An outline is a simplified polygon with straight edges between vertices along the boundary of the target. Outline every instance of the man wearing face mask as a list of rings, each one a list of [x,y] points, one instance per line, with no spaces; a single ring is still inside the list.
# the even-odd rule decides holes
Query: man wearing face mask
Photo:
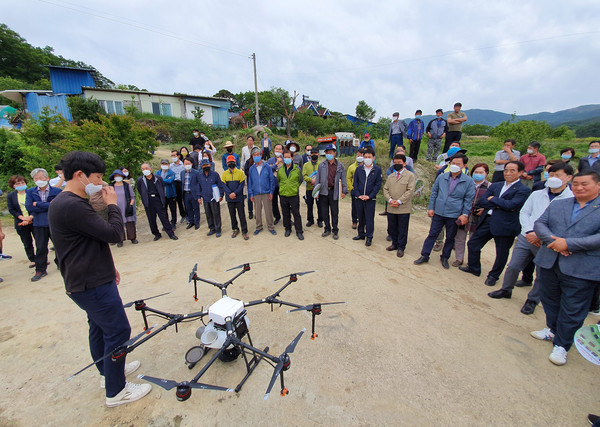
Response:
[[[580,172],[594,171],[600,174],[600,141],[596,140],[590,142],[588,152],[590,153],[580,159],[578,167],[578,171]]]
[[[321,217],[324,222],[324,231],[321,236],[326,237],[333,233],[333,240],[338,240],[339,198],[344,198],[348,192],[346,178],[346,173],[343,164],[335,159],[336,146],[332,144],[328,144],[325,150],[326,156],[326,160],[319,164],[315,181],[316,184],[321,184],[320,191],[318,198],[318,204],[321,210]],[[330,220],[330,212],[331,214],[331,223]]]
[[[521,178],[521,182],[528,186],[531,189],[535,183],[541,181],[541,175],[544,171],[546,160],[545,156],[539,153],[540,145],[537,141],[533,141],[528,145],[527,154],[521,156],[520,160],[525,166],[525,174]]]
[[[443,117],[443,109],[436,109],[436,118],[432,119],[427,126],[426,131],[429,138],[426,160],[434,162],[437,158],[441,147],[442,141],[445,137],[448,130],[448,125],[446,121]]]
[[[487,242],[493,239],[495,243],[496,253],[494,264],[484,283],[488,286],[494,286],[498,280],[507,262],[510,251],[516,237],[520,232],[519,213],[523,205],[531,193],[530,189],[520,182],[520,177],[525,167],[520,161],[510,161],[504,165],[504,181],[491,184],[486,192],[480,199],[475,207],[485,209],[478,224],[475,232],[467,244],[468,250],[468,265],[459,267],[460,270],[477,276],[481,276],[481,251]]]
[[[283,154],[284,148],[282,144],[276,144],[273,149],[275,155],[266,162],[268,166],[272,169],[275,180],[275,186],[272,199],[271,198],[272,213],[274,220],[274,225],[276,225],[280,222],[281,218],[281,212],[279,208],[279,183],[277,177],[278,170],[284,166],[283,158]]]
[[[279,185],[283,220],[283,224],[285,229],[285,237],[289,237],[291,234],[292,221],[291,220],[292,214],[294,218],[294,224],[296,233],[299,240],[304,240],[300,211],[299,188],[303,181],[301,172],[297,165],[293,164],[292,159],[292,153],[286,149],[283,154],[284,167],[280,168],[277,174],[277,178]]]
[[[168,215],[170,209],[171,217],[171,224],[174,231],[176,229],[177,219],[177,197],[174,183],[175,175],[169,168],[169,161],[166,159],[161,159],[161,169],[158,174],[162,179],[165,186],[166,207],[165,208]]]
[[[358,235],[352,238],[355,240],[365,240],[365,246],[371,246],[374,232],[374,223],[376,200],[376,196],[382,185],[382,171],[380,167],[374,163],[374,152],[371,147],[366,147],[364,155],[364,165],[357,167],[354,177],[353,188],[351,195],[356,201],[358,217]]]
[[[403,136],[406,132],[407,126],[404,120],[399,120],[399,113],[395,112],[393,115],[393,119],[389,129],[388,137],[388,141],[390,144],[390,148],[389,157],[391,160],[395,152],[397,146],[403,145]]]
[[[317,223],[318,227],[322,227],[322,221],[318,201],[314,199],[312,193],[314,189],[318,165],[319,154],[317,149],[313,152],[311,146],[311,153],[308,161],[304,163],[302,171],[303,178],[306,183],[305,201],[307,206],[307,220],[306,227],[311,227],[314,223],[313,205],[317,202]]]
[[[60,188],[50,186],[48,172],[44,169],[40,168],[36,168],[30,174],[36,185],[26,191],[26,199],[25,203],[27,212],[33,216],[33,232],[35,243],[35,274],[30,281],[38,281],[47,275],[48,253],[48,244],[51,237],[51,232],[48,221],[48,211],[50,204],[54,199],[61,192]]]
[[[189,229],[193,227],[198,231],[200,224],[200,212],[198,199],[200,198],[199,191],[199,178],[200,172],[193,168],[192,160],[188,157],[183,161],[183,170],[180,174],[180,182],[182,182],[182,189],[186,208],[188,225],[185,229]]]
[[[311,146],[310,144],[305,147],[305,154],[302,155],[302,159],[303,165],[309,162],[310,162],[311,158],[312,148],[312,144]]]
[[[388,176],[384,188],[384,196],[389,204],[387,217],[389,234],[392,238],[390,246],[385,249],[388,251],[397,251],[397,257],[403,257],[407,242],[410,216],[412,209],[412,198],[415,187],[415,175],[405,168],[406,158],[404,154],[396,154],[394,157],[393,173]]]
[[[145,209],[151,232],[154,236],[154,241],[159,240],[162,236],[157,226],[156,217],[158,216],[165,231],[171,240],[178,240],[174,233],[166,213],[166,202],[165,187],[161,177],[153,173],[150,165],[146,163],[141,165],[142,176],[137,179],[136,186],[138,192]]]
[[[410,151],[409,156],[415,161],[417,161],[422,137],[425,131],[425,125],[422,119],[422,110],[416,110],[415,115],[415,119],[410,122],[407,129],[407,137],[409,138],[410,146]]]
[[[205,140],[200,134],[199,130],[197,129],[193,129],[193,136],[190,140],[190,150],[194,150],[195,146],[197,145],[204,146]]]
[[[262,160],[262,153],[259,147],[254,147],[251,152],[253,163],[248,172],[248,192],[250,199],[256,206],[255,212],[256,220],[256,229],[253,235],[258,235],[263,229],[262,216],[263,208],[268,229],[273,236],[277,234],[274,228],[271,202],[273,198],[273,193],[275,189],[275,179],[272,168]]]
[[[262,141],[263,152],[262,157],[265,161],[269,159],[272,146],[272,142],[267,133],[265,131]]]
[[[225,190],[220,177],[216,172],[211,170],[211,166],[208,159],[203,159],[201,162],[202,171],[199,176],[199,187],[201,198],[198,198],[198,203],[203,204],[209,230],[207,237],[215,234],[217,238],[221,237],[221,226],[220,203],[222,201]]]
[[[232,228],[233,232],[231,237],[234,238],[239,234],[240,230],[238,226],[238,222],[236,216],[236,212],[239,217],[242,233],[244,240],[248,240],[248,229],[245,215],[244,202],[244,195],[245,173],[236,167],[236,160],[234,156],[230,155],[227,159],[227,163],[228,169],[222,173],[222,179],[224,186],[226,200],[231,220]]]
[[[350,164],[347,171],[347,184],[348,190],[352,195],[354,180],[354,176],[357,168],[363,165],[365,149],[359,148],[357,152],[356,158],[355,162]],[[358,221],[357,202],[355,198],[351,196],[351,209],[352,229],[357,229],[358,225]]]
[[[179,212],[181,217],[181,223],[185,222],[188,216],[185,208],[184,201],[181,178],[181,173],[184,169],[183,161],[179,157],[179,152],[176,150],[171,150],[171,163],[169,167],[173,172],[175,176],[174,183],[176,193],[177,203],[179,208]]]
[[[286,147],[284,147],[292,153],[292,155],[293,163],[297,165],[298,166],[301,171],[303,167],[303,163],[302,156],[299,152],[300,148],[299,144],[297,142],[288,140],[286,143]]]
[[[534,223],[544,212],[549,205],[555,201],[573,197],[573,193],[568,186],[573,174],[573,167],[563,162],[559,162],[549,168],[549,177],[546,183],[546,189],[535,191],[530,195],[520,211],[519,218],[521,226],[521,232],[513,249],[511,259],[506,268],[501,289],[488,293],[491,298],[499,299],[504,298],[510,299],[519,274],[537,255],[541,242],[534,230]],[[533,314],[541,296],[541,284],[538,270],[533,285],[521,310],[522,314]]]
[[[229,156],[233,156],[236,166],[236,168],[240,169],[241,162],[239,156],[235,153],[233,152],[234,144],[230,141],[226,141],[224,147],[226,151],[226,153],[222,155],[222,166],[224,171],[228,171],[228,160]]]
[[[50,206],[48,214],[50,226],[56,237],[54,243],[60,270],[64,280],[67,295],[87,314],[89,329],[89,345],[92,359],[96,360],[111,352],[129,339],[131,330],[117,287],[120,281],[120,276],[114,264],[109,244],[121,242],[123,228],[122,214],[117,204],[117,196],[112,186],[102,187],[102,177],[105,171],[105,164],[99,156],[88,152],[74,151],[65,155],[61,161],[67,183],[64,190]],[[139,400],[150,392],[152,385],[128,383],[125,378],[141,365],[137,360],[126,365],[124,356],[112,361],[110,357],[96,364],[101,376],[101,387],[106,388],[106,406],[113,407]],[[85,197],[101,193],[108,210],[108,220],[104,220],[97,215]]]

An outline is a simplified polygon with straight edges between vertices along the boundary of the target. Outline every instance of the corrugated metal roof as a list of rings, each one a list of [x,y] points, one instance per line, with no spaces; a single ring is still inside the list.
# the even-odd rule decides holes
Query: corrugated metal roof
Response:
[[[50,67],[50,78],[52,90],[55,93],[78,94],[82,94],[82,86],[94,87],[95,85],[93,78],[90,71],[82,69],[75,69],[63,67]]]
[[[33,117],[37,118],[41,111],[46,106],[57,113],[62,115],[67,121],[72,121],[72,118],[70,110],[67,104],[67,96],[63,94],[56,95],[39,94],[32,92],[26,94],[26,98],[27,110]]]

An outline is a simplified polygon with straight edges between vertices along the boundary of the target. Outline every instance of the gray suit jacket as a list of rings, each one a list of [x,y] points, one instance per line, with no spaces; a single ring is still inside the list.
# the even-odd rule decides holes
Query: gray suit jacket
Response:
[[[582,209],[575,220],[571,221],[573,207],[575,202],[573,198],[553,201],[534,225],[534,230],[543,243],[534,261],[538,266],[548,269],[553,267],[558,256],[559,268],[563,274],[586,280],[600,281],[600,195]],[[553,242],[552,235],[566,239],[569,251],[573,253],[568,256],[561,255],[546,246]]]

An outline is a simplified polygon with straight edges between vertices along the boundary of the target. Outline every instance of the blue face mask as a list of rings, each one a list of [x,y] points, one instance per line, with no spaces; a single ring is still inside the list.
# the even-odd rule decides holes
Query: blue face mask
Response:
[[[549,173],[550,172],[546,171],[544,173],[544,178],[546,181],[549,177]]]
[[[27,185],[21,185],[19,186],[14,186],[15,190],[20,191],[25,191],[27,189]]]
[[[486,175],[482,174],[473,174],[472,177],[476,182],[483,181],[485,179]]]
[[[416,119],[420,120],[422,118],[420,117],[422,116],[419,115],[415,116],[415,118]]]
[[[591,154],[599,153],[600,151],[600,149],[596,148],[590,148],[589,151],[590,155]]]
[[[290,165],[292,163],[292,159],[290,158],[284,158],[283,160],[286,165]]]
[[[334,159],[334,155],[332,154],[326,154],[326,158],[329,162],[330,161]]]
[[[253,159],[254,163],[259,163],[261,160],[261,156],[253,156]]]
[[[569,154],[565,154],[567,153],[563,154],[562,153],[561,157],[563,160],[567,160],[571,159],[572,156]]]

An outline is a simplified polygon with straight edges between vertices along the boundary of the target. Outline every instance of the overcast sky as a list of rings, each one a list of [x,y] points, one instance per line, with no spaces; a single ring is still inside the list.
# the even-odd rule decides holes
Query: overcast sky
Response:
[[[598,76],[600,72],[600,1],[560,0],[434,1],[359,1],[350,0],[257,1],[241,2],[235,1],[77,0],[21,0],[3,8],[0,20],[35,46],[53,46],[56,54],[91,64],[115,83],[133,84],[151,91],[169,93],[178,92],[212,96],[222,87],[235,93],[254,89],[251,53],[256,52],[259,91],[276,86],[307,95],[334,111],[353,114],[357,102],[362,99],[377,110],[376,118],[399,111],[402,117],[412,116],[417,107],[432,115],[436,108],[450,109],[454,102],[461,101],[464,109],[479,108],[521,114],[558,110],[599,102]]]

